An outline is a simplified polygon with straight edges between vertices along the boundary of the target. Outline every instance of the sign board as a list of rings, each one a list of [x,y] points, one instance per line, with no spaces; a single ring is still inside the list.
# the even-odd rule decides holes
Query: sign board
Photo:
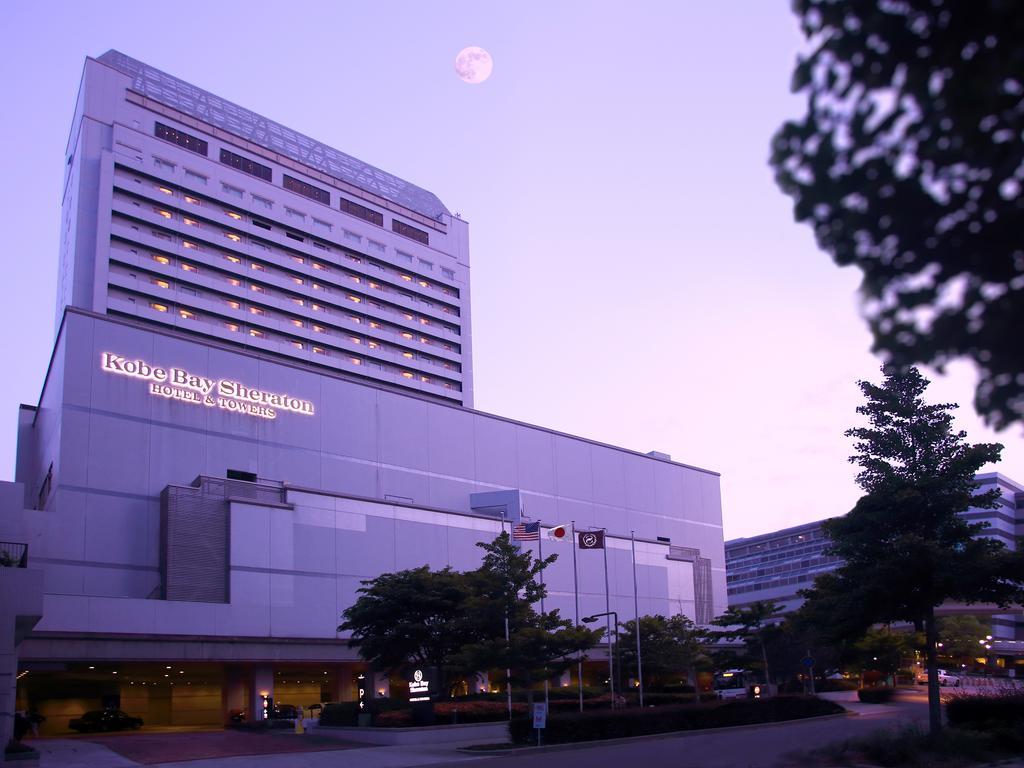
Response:
[[[357,688],[358,710],[362,712],[366,711],[367,705],[367,694],[368,686],[365,674],[360,673],[357,677]]]
[[[801,664],[805,667],[809,669],[814,668],[815,661],[812,657],[806,656],[801,659]]]
[[[546,728],[547,703],[533,703],[533,728],[537,730]]]
[[[430,700],[430,693],[429,689],[430,683],[420,668],[413,671],[413,679],[408,682],[409,690],[409,702],[421,702]]]
[[[262,390],[231,379],[218,379],[194,374],[182,368],[157,366],[140,359],[131,359],[109,352],[103,352],[101,356],[101,371],[112,374],[147,381],[150,395],[196,405],[209,407],[270,420],[276,419],[280,411],[306,415],[315,415],[314,403],[285,394]]]

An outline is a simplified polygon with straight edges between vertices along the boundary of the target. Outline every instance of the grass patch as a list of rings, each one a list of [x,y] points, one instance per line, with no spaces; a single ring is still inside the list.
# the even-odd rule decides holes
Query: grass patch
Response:
[[[1013,756],[1015,752],[1007,751],[996,734],[961,728],[946,728],[934,739],[923,729],[915,725],[909,725],[893,730],[887,730],[833,744],[809,753],[817,762],[838,765],[871,765],[907,768],[957,768],[991,762]]]

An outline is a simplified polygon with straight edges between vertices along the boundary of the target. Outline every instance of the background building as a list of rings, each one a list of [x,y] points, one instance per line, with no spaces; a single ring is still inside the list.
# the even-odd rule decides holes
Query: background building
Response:
[[[0,539],[28,545],[28,570],[42,571],[43,617],[20,644],[19,705],[39,709],[53,731],[83,711],[113,704],[154,724],[222,724],[232,711],[258,711],[263,695],[298,705],[354,698],[357,674],[373,677],[375,695],[388,695],[389,678],[366,668],[336,628],[362,581],[388,571],[419,566],[473,568],[481,561],[477,546],[521,518],[607,530],[611,606],[624,621],[634,616],[630,533],[636,536],[640,614],[684,614],[704,625],[726,607],[719,476],[714,472],[471,410],[467,227],[427,192],[112,52],[87,62],[69,146],[56,343],[38,404],[20,411],[16,483],[4,487]],[[575,616],[570,545],[545,542],[560,558],[547,573],[548,607]],[[601,553],[579,552],[580,616],[605,610],[605,578]]]
[[[825,521],[819,521],[756,536],[732,540],[725,543],[728,601],[731,606],[741,606],[762,600],[782,603],[785,613],[796,609],[804,602],[797,592],[810,588],[818,575],[834,570],[841,565],[842,559],[825,554],[828,543],[822,525]],[[998,539],[1011,549],[1016,549],[1024,536],[1024,486],[999,473],[983,473],[976,476],[980,493],[997,487],[1000,492],[999,506],[993,510],[971,508],[962,516],[973,523],[980,523],[988,526],[979,535]],[[1024,618],[1019,614],[991,615],[993,636],[999,640],[1024,640]],[[947,612],[971,613],[970,606],[947,606]]]

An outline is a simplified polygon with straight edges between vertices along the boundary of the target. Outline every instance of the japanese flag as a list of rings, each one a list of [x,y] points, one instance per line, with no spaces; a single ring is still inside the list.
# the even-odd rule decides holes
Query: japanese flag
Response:
[[[547,534],[548,538],[557,541],[569,540],[570,524],[560,524],[548,530]]]

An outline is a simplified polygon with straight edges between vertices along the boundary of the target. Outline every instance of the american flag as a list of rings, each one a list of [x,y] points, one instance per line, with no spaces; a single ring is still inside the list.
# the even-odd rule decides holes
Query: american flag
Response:
[[[515,524],[512,529],[512,536],[513,540],[524,541],[539,541],[540,535],[540,522],[521,523]]]

